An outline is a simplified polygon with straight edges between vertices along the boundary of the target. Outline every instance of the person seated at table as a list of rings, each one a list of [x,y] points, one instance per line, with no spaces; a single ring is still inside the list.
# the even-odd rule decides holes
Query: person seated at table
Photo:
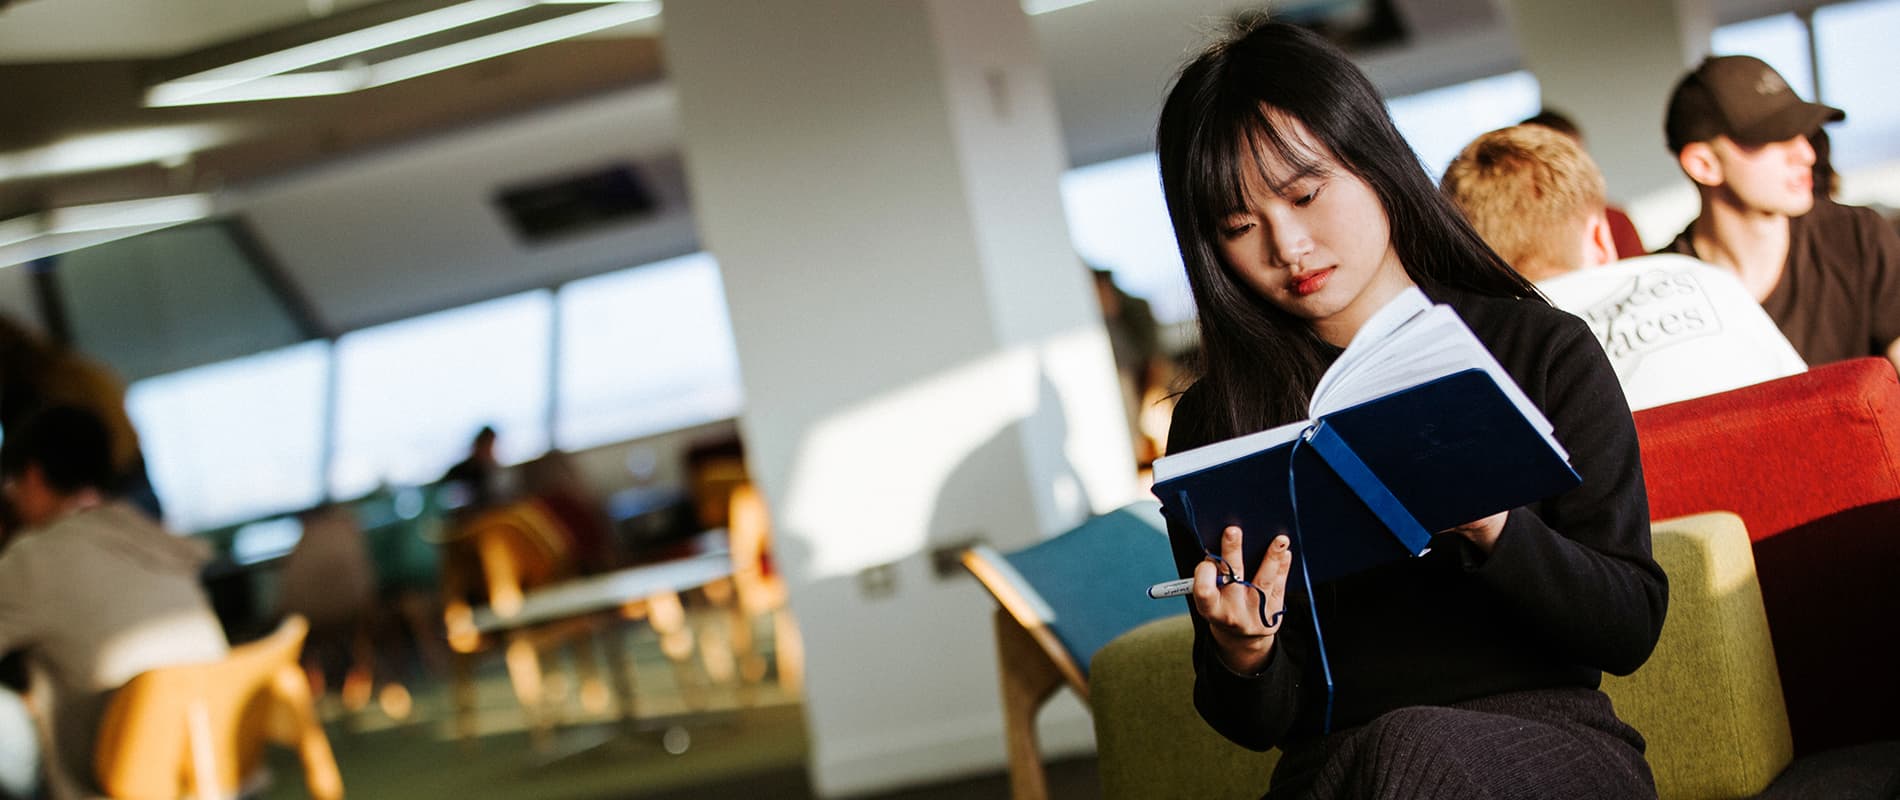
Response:
[[[102,715],[115,690],[140,673],[162,666],[218,660],[228,652],[224,631],[197,579],[211,553],[204,541],[171,534],[143,512],[105,492],[114,477],[109,429],[93,412],[66,405],[42,411],[17,429],[9,429],[0,450],[0,476],[24,530],[0,557],[0,652],[23,650],[28,655],[35,704],[39,706],[49,787],[55,800],[94,792],[92,747]]]

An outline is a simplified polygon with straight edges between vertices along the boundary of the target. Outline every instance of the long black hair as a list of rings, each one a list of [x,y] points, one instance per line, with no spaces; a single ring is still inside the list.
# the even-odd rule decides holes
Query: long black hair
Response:
[[[1490,296],[1540,298],[1535,289],[1489,249],[1456,209],[1446,201],[1394,125],[1375,88],[1345,54],[1317,35],[1297,26],[1251,15],[1236,20],[1233,31],[1183,67],[1164,104],[1156,134],[1164,194],[1198,311],[1202,350],[1200,388],[1210,400],[1210,432],[1224,439],[1303,417],[1310,393],[1330,359],[1329,348],[1306,323],[1280,309],[1248,285],[1220,258],[1219,224],[1228,213],[1246,206],[1245,171],[1259,168],[1268,151],[1296,169],[1320,167],[1323,156],[1275,125],[1269,110],[1298,119],[1338,165],[1369,185],[1385,209],[1393,248],[1412,280],[1423,288],[1455,287]]]

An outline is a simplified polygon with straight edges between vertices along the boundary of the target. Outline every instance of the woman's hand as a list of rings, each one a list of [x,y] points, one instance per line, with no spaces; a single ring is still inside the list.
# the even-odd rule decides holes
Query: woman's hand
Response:
[[[1288,537],[1281,535],[1273,540],[1252,581],[1266,595],[1265,620],[1273,622],[1270,628],[1262,618],[1260,596],[1254,589],[1239,583],[1220,584],[1220,569],[1212,559],[1205,560],[1195,568],[1192,597],[1197,612],[1207,621],[1223,662],[1233,671],[1243,674],[1256,673],[1264,667],[1280,625],[1285,603],[1285,586],[1291,562]],[[1233,568],[1243,565],[1242,530],[1235,525],[1224,529],[1220,547],[1221,558]]]
[[[1480,551],[1487,555],[1491,553],[1502,530],[1509,512],[1508,511],[1495,514],[1488,517],[1448,529],[1445,533],[1454,533],[1464,537],[1478,547]]]

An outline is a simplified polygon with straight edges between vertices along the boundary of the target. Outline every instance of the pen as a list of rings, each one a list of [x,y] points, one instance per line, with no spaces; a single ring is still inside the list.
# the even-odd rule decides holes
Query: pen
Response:
[[[1156,584],[1147,589],[1148,597],[1155,599],[1164,599],[1189,594],[1192,590],[1194,579],[1190,577]]]

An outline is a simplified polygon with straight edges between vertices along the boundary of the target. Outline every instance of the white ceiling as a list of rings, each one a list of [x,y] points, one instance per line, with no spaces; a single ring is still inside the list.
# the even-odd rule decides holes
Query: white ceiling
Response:
[[[505,114],[489,108],[452,125],[353,143],[321,137],[280,170],[219,186],[223,207],[248,224],[310,306],[324,332],[332,333],[692,251],[697,244],[677,167],[677,121],[663,78],[620,85],[583,87],[586,93],[521,103]],[[1048,66],[1071,160],[1088,163],[1147,150],[1162,91],[1179,61],[1222,15],[1256,4],[1237,0],[1099,0],[1031,18]],[[368,11],[373,0],[20,0],[9,6],[0,0],[0,66],[173,58],[310,20],[313,8],[335,12]],[[548,246],[527,247],[510,238],[492,204],[497,186],[628,160],[646,166],[663,203],[659,214],[638,224]],[[1492,0],[1397,0],[1398,13],[1416,35],[1404,45],[1364,55],[1366,70],[1388,94],[1401,94],[1513,69],[1520,59]],[[477,65],[450,72],[469,76],[443,79],[444,91],[477,93],[497,72]],[[322,106],[280,100],[275,111],[241,109],[246,114],[288,114],[297,129],[317,128],[327,121],[294,116]],[[627,31],[597,46],[654,50],[651,29]],[[1762,13],[1795,0],[1729,0],[1723,16]]]

